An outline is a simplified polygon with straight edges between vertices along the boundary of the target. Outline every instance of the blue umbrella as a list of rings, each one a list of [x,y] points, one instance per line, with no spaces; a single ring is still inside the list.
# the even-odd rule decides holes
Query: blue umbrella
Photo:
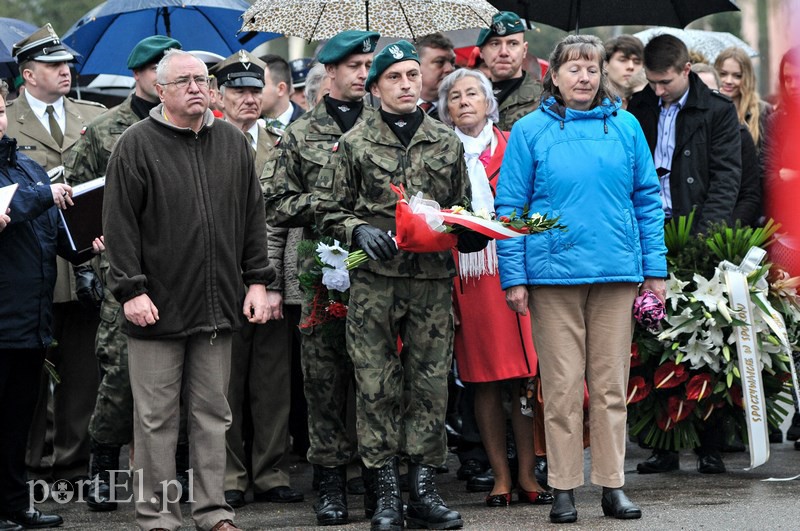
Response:
[[[241,24],[240,15],[251,5],[244,0],[108,0],[87,13],[64,34],[62,41],[82,55],[75,67],[79,74],[96,74],[100,73],[130,75],[126,65],[128,55],[134,46],[143,38],[157,34],[170,36],[180,41],[184,50],[200,49],[216,53],[226,57],[241,49],[251,50],[263,42],[281,36],[277,34],[251,32],[237,35]]]
[[[15,78],[19,73],[18,68],[11,51],[14,44],[35,32],[38,28],[32,24],[16,19],[0,17],[0,78]]]

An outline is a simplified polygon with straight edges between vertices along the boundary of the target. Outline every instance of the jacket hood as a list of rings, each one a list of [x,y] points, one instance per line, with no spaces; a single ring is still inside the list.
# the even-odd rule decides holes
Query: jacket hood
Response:
[[[149,116],[159,124],[179,132],[187,133],[188,132],[194,134],[194,132],[191,128],[180,127],[171,122],[166,119],[163,109],[164,107],[162,103],[150,110]],[[201,131],[206,128],[211,128],[215,119],[212,110],[206,109],[203,119],[203,123],[200,130]]]
[[[16,166],[16,155],[17,143],[16,139],[11,138],[5,135],[0,140],[0,167]]]
[[[555,97],[551,96],[541,103],[541,110],[556,120],[566,122],[585,119],[604,119],[620,110],[622,103],[619,97],[615,97],[613,101],[607,98],[604,99],[601,104],[591,109],[584,111],[568,108],[557,101]]]

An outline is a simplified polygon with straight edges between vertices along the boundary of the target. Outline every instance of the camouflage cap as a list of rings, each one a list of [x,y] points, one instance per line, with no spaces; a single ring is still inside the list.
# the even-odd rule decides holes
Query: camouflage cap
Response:
[[[490,37],[499,36],[505,36],[524,32],[525,28],[519,16],[512,12],[502,11],[494,15],[492,19],[492,23],[490,27],[481,29],[476,45],[482,47]]]
[[[174,39],[166,36],[158,35],[154,35],[141,40],[133,49],[130,54],[127,61],[127,68],[131,70],[138,70],[148,65],[159,62],[166,50],[171,49],[181,49],[181,43]]]
[[[220,87],[224,86],[233,87],[249,87],[264,88],[264,73],[266,65],[265,63],[252,54],[244,50],[240,51],[230,56],[221,62],[212,67],[209,73],[215,77]]]
[[[53,29],[49,22],[29,36],[13,45],[12,54],[19,65],[30,60],[53,63],[58,63],[72,61],[76,58],[66,49]]]
[[[414,46],[409,41],[401,40],[383,48],[379,53],[375,55],[374,59],[365,82],[365,87],[368,91],[373,82],[377,81],[380,76],[389,66],[402,61],[412,60],[421,63],[418,54]]]
[[[375,32],[356,30],[346,30],[329,39],[319,52],[317,56],[317,61],[323,64],[335,64],[341,61],[349,55],[369,53],[374,52],[380,35],[379,33]]]

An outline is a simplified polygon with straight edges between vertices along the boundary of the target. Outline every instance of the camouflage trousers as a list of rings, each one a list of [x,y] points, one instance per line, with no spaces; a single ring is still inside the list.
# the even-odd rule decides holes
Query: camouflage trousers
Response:
[[[451,362],[454,331],[451,294],[452,279],[419,279],[386,277],[362,270],[352,271],[347,328],[347,343],[356,378],[357,423],[360,455],[368,468],[384,467],[394,456],[402,456],[413,462],[437,467],[445,464],[447,449],[444,423],[447,405],[447,377]],[[403,341],[402,354],[397,353],[397,337]]]
[[[329,467],[348,464],[356,454],[356,444],[347,433],[345,416],[348,388],[353,378],[353,367],[346,350],[338,341],[332,341],[318,329],[312,330],[302,329],[301,350],[301,361],[303,376],[304,394],[307,402],[309,439],[310,445],[307,456],[309,463]],[[328,327],[342,327],[337,331],[328,330],[334,335],[344,336],[345,321],[329,323]],[[303,302],[301,322],[308,316],[308,304]]]
[[[95,346],[96,353],[100,366],[101,379],[94,411],[91,417],[88,429],[91,438],[101,444],[114,446],[128,444],[133,438],[133,401],[129,376],[127,338],[122,332],[121,328],[125,318],[120,304],[111,295],[107,289],[100,311],[100,322],[97,332]]]

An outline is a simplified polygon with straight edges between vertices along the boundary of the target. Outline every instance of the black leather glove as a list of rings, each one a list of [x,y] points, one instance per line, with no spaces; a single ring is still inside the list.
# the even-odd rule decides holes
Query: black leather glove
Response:
[[[363,224],[355,228],[353,232],[353,242],[359,247],[364,250],[371,259],[384,261],[390,259],[395,256],[398,252],[396,244],[389,234],[378,228],[367,224]]]
[[[467,253],[476,252],[484,249],[492,238],[490,238],[477,232],[469,230],[458,235],[457,249],[462,253]]]
[[[87,265],[83,265],[74,267],[74,271],[76,287],[76,294],[79,301],[86,309],[98,311],[104,298],[103,287],[102,283],[92,267]]]

